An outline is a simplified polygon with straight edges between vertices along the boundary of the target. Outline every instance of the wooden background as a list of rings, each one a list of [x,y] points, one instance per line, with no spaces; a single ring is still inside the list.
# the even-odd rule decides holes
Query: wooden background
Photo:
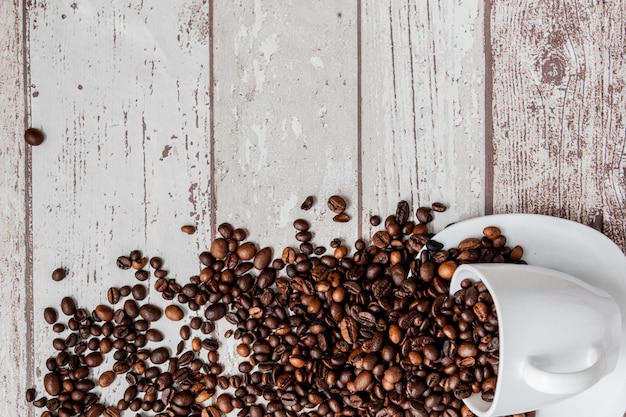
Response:
[[[314,223],[315,242],[326,245],[336,235],[350,243],[370,233],[369,215],[393,213],[398,199],[407,199],[415,207],[441,200],[450,209],[436,218],[433,232],[451,222],[491,213],[522,212],[550,214],[592,225],[626,249],[626,154],[625,107],[626,3],[619,0],[552,1],[458,0],[263,1],[189,0],[168,1],[0,0],[0,18],[6,28],[0,35],[0,94],[0,319],[0,403],[14,415],[34,415],[24,401],[24,390],[36,384],[39,389],[52,334],[42,319],[42,309],[69,294],[90,308],[104,299],[106,288],[130,281],[113,265],[116,257],[136,248],[166,258],[166,267],[183,280],[198,270],[196,255],[208,245],[219,223],[227,221],[247,229],[253,241],[278,248],[294,242],[291,221],[302,214]],[[336,192],[348,198],[351,223],[335,224],[323,203]],[[42,128],[48,137],[40,147],[30,148],[21,140],[25,126]],[[304,214],[298,207],[309,193],[318,197],[316,206]],[[53,283],[50,272],[61,265],[69,270],[68,279]],[[198,234],[185,236],[179,226],[196,223]]]

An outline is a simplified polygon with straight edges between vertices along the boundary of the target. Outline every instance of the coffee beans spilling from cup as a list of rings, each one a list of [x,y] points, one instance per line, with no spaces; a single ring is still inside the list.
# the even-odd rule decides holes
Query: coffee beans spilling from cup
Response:
[[[433,239],[428,224],[435,213],[446,210],[442,204],[418,208],[413,222],[409,204],[403,200],[368,241],[356,239],[352,255],[340,239],[331,240],[332,255],[323,246],[313,245],[309,222],[298,218],[293,223],[297,246],[276,250],[247,241],[246,230],[223,223],[209,249],[199,255],[200,271],[184,283],[168,277],[162,258],[146,258],[137,250],[116,259],[118,268],[133,271],[138,282],[146,281],[152,274],[151,285],[170,304],[164,309],[144,301],[147,289],[142,283],[107,290],[107,303],[87,310],[68,296],[59,305],[68,322],[62,323],[55,308],[45,309],[44,318],[60,336],[51,342],[57,353],[47,360],[43,386],[46,394],[38,398],[34,389],[28,390],[25,398],[37,407],[47,407],[41,416],[121,416],[126,410],[164,417],[188,416],[215,417],[235,411],[238,416],[364,416],[467,417],[473,415],[461,400],[476,392],[486,400],[493,398],[498,370],[499,343],[496,310],[485,286],[465,279],[458,294],[449,297],[449,281],[458,264],[478,262],[522,262],[522,247],[509,247],[497,226],[485,229],[482,237],[469,237],[447,251]],[[236,339],[237,374],[225,375],[215,323],[224,319],[231,327],[224,336]],[[181,324],[178,346],[163,346],[164,335],[152,325],[164,318]],[[103,404],[93,389],[110,387],[120,377],[128,384],[116,404]],[[334,214],[343,214],[346,200],[334,195],[327,203]],[[301,209],[310,210],[315,198],[308,197]],[[102,369],[108,355],[113,359],[110,369]],[[383,220],[372,215],[372,226]]]

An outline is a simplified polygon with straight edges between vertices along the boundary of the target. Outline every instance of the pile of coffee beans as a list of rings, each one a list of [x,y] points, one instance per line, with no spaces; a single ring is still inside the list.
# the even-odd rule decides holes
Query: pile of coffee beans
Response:
[[[400,201],[395,213],[383,219],[372,215],[371,225],[385,225],[368,240],[356,239],[353,254],[339,238],[330,242],[332,254],[323,246],[313,245],[309,222],[297,218],[293,224],[297,246],[282,248],[278,257],[270,246],[261,248],[247,240],[246,230],[223,223],[209,249],[199,255],[200,271],[183,284],[169,277],[160,258],[147,259],[137,250],[116,259],[118,268],[132,270],[139,283],[107,290],[108,305],[97,305],[92,311],[79,307],[70,296],[61,300],[61,312],[68,317],[67,324],[61,323],[56,308],[47,308],[43,318],[59,333],[71,330],[66,337],[52,340],[57,353],[48,359],[43,384],[46,394],[37,398],[34,388],[25,395],[37,407],[47,407],[41,416],[122,416],[126,409],[138,415],[214,417],[233,412],[242,417],[349,416],[468,417],[473,415],[461,401],[473,393],[492,400],[498,372],[499,345],[495,307],[483,284],[465,280],[459,293],[449,296],[449,280],[459,264],[477,262],[522,262],[523,248],[509,246],[497,226],[486,228],[481,237],[469,237],[450,250],[434,240],[428,224],[436,212],[446,210],[440,203],[418,208],[414,222],[408,202]],[[220,319],[232,326],[225,336],[236,339],[236,354],[241,358],[235,374],[226,375],[218,352],[221,344],[215,330]],[[151,325],[163,317],[180,323],[180,342],[175,348],[159,345],[165,336]],[[107,388],[122,376],[128,385],[117,404],[102,404],[94,387]],[[164,309],[144,301],[147,288],[141,283],[151,278],[152,287],[170,304]],[[333,198],[333,213],[344,214],[346,200]],[[110,369],[94,374],[109,354],[115,359]],[[310,196],[301,207],[308,210],[315,200]]]

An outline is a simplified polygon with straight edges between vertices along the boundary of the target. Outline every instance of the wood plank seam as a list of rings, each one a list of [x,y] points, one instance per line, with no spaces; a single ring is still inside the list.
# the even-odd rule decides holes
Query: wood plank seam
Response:
[[[26,298],[25,303],[26,340],[28,352],[26,356],[26,386],[34,386],[34,300],[33,275],[33,241],[32,208],[32,156],[31,147],[27,146],[25,150],[25,170],[24,174],[25,188],[25,231],[26,257],[24,281]],[[22,33],[23,92],[24,98],[24,129],[28,128],[31,123],[30,80],[29,16],[27,1],[21,0],[22,23],[21,27]],[[34,417],[34,407],[28,407],[28,417]]]

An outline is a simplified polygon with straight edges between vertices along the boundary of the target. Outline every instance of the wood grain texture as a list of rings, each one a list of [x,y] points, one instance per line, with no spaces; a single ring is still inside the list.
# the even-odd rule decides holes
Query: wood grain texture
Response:
[[[32,313],[32,297],[28,273],[28,228],[26,212],[27,174],[25,167],[27,149],[23,137],[25,118],[23,44],[22,1],[0,1],[0,19],[4,24],[4,29],[0,35],[0,197],[0,261],[0,283],[3,289],[0,293],[0,358],[0,400],[5,410],[11,410],[12,415],[30,416],[24,397],[25,389],[32,384],[32,350],[28,342],[31,338],[27,324]]]
[[[549,214],[581,222],[599,228],[626,251],[626,164],[625,95],[626,65],[624,60],[626,3],[622,1],[600,1],[586,2],[568,1],[522,2],[496,1],[492,10],[491,26],[493,50],[494,188],[494,212],[524,212]]]
[[[32,312],[32,291],[29,274],[28,241],[28,221],[26,199],[28,192],[28,177],[26,167],[28,149],[23,139],[25,116],[24,93],[24,68],[23,53],[24,41],[22,23],[22,1],[0,1],[0,19],[5,27],[0,36],[0,197],[0,281],[3,289],[0,293],[0,395],[4,409],[15,415],[25,416],[30,415],[23,393],[32,383],[32,362],[31,336],[29,324]]]
[[[397,201],[404,198],[417,207],[439,201],[449,206],[449,211],[436,216],[433,229],[438,230],[451,222],[484,214],[484,102],[483,1],[422,1],[400,2],[362,1],[362,98],[361,115],[362,119],[363,203],[364,215],[394,213]]]
[[[261,244],[296,245],[292,221],[300,215],[317,224],[314,242],[328,246],[329,240],[336,236],[355,239],[357,235],[357,223],[335,224],[326,206],[326,199],[337,192],[350,200],[347,213],[356,218],[358,210],[357,203],[357,33],[355,4],[323,1],[285,3],[256,1],[242,2],[234,3],[215,2],[214,16],[215,28],[215,65],[214,72],[215,94],[215,123],[216,214],[218,223],[225,221],[248,228],[251,238]],[[308,194],[316,196],[317,201],[310,213],[301,211],[300,205]]]
[[[197,253],[209,245],[211,167],[209,163],[209,16],[208,3],[201,0],[187,0],[173,6],[168,2],[154,2],[132,5],[123,1],[101,3],[33,2],[30,11],[30,53],[32,109],[33,124],[47,131],[47,140],[33,154],[33,201],[35,316],[36,361],[39,381],[53,334],[41,318],[43,307],[58,305],[62,296],[71,295],[88,309],[105,300],[108,286],[135,283],[130,272],[120,272],[115,265],[115,258],[134,249],[142,249],[147,256],[162,256],[166,261],[165,268],[175,272],[182,281],[198,271]],[[50,272],[58,267],[68,268],[69,274],[63,282],[52,282]],[[182,233],[179,227],[189,223],[198,225],[198,234],[191,236]]]

